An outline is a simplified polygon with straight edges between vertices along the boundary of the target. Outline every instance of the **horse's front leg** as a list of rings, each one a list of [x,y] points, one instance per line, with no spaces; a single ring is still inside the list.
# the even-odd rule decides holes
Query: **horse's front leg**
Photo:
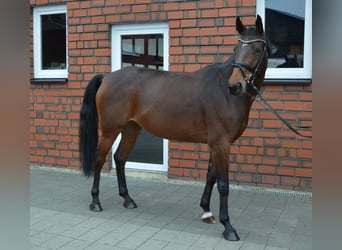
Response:
[[[233,241],[237,241],[240,239],[236,231],[231,224],[228,212],[228,200],[229,190],[228,167],[228,163],[230,151],[230,144],[226,145],[220,145],[213,148],[212,151],[213,163],[215,170],[217,182],[217,187],[219,192],[220,200],[219,218],[225,229],[224,230],[223,235],[226,240]]]
[[[202,216],[202,221],[206,223],[212,224],[216,224],[216,220],[213,214],[210,209],[210,201],[213,188],[214,185],[216,181],[216,176],[212,161],[212,156],[210,153],[210,157],[209,159],[207,177],[205,186],[203,194],[201,200],[200,205],[202,208],[204,212]]]

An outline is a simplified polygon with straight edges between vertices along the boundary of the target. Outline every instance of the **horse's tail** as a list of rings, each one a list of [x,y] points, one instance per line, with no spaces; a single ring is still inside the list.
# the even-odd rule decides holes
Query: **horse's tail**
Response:
[[[84,174],[88,177],[93,173],[97,153],[98,135],[98,115],[95,98],[96,98],[96,94],[102,82],[103,76],[99,74],[93,77],[90,81],[85,91],[82,105],[80,113],[79,142],[80,159]]]

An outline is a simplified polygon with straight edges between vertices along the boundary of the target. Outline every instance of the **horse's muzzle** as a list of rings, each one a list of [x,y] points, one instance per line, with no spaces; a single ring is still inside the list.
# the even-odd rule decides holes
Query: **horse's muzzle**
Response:
[[[230,92],[232,95],[239,96],[241,93],[242,95],[242,84],[240,82],[236,82],[238,83],[230,84],[228,85]]]

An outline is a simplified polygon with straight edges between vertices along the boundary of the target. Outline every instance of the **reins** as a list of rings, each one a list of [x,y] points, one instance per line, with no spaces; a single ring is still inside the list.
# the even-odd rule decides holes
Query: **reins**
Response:
[[[239,61],[236,62],[232,64],[234,67],[238,67],[242,74],[245,79],[246,83],[251,85],[256,92],[260,99],[262,104],[266,107],[266,109],[272,112],[280,120],[292,131],[296,134],[305,138],[312,138],[312,136],[304,135],[297,130],[298,129],[311,129],[313,128],[310,126],[295,126],[297,129],[294,128],[289,122],[282,117],[280,115],[277,111],[273,109],[269,103],[264,99],[259,90],[255,85],[254,82],[256,77],[256,73],[258,70],[261,63],[261,61],[264,55],[267,44],[268,43],[264,40],[260,39],[255,39],[246,41],[246,40],[239,39],[240,42],[246,45],[256,42],[260,42],[264,43],[263,52],[255,68],[250,67],[250,66],[243,62]],[[247,76],[243,70],[243,68],[245,68],[252,73],[248,78]],[[255,97],[251,95],[247,92],[247,93],[254,101]]]
[[[267,109],[277,116],[277,118],[283,122],[288,128],[296,134],[305,138],[312,138],[312,136],[305,135],[301,133],[297,130],[298,129],[312,129],[312,127],[310,126],[294,126],[297,128],[296,130],[289,122],[282,117],[280,115],[277,111],[273,109],[269,103],[264,99],[260,92],[254,84],[253,82],[250,82],[251,85],[256,92],[258,97],[260,98],[261,102]]]

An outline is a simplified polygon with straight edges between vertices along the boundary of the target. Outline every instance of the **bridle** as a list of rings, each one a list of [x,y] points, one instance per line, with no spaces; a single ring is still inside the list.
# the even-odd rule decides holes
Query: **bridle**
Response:
[[[247,85],[251,85],[255,90],[256,87],[254,83],[254,82],[256,78],[256,74],[258,71],[262,61],[264,57],[267,52],[267,43],[266,41],[262,39],[258,39],[248,40],[239,39],[239,43],[240,42],[245,46],[253,43],[260,42],[263,44],[263,50],[261,55],[259,58],[258,62],[254,68],[245,63],[241,61],[237,61],[233,63],[232,64],[233,67],[235,67],[239,68],[240,71],[243,76],[245,81]],[[250,73],[251,71],[251,75],[247,76],[243,68],[247,69]],[[255,98],[251,96],[253,99]]]
[[[256,74],[258,71],[262,61],[264,57],[267,52],[267,43],[266,41],[262,39],[258,39],[248,40],[239,39],[239,43],[240,42],[245,46],[252,43],[259,42],[263,43],[263,50],[258,62],[254,68],[245,63],[241,61],[237,61],[233,63],[232,64],[233,67],[238,67],[241,72],[244,78],[247,85],[251,85],[251,87],[255,90],[256,94],[256,96],[255,96],[250,94],[251,93],[246,92],[250,97],[252,101],[253,101],[257,95],[258,96],[262,102],[261,103],[270,111],[277,116],[277,118],[281,120],[289,129],[298,135],[299,135],[306,138],[312,138],[312,136],[304,135],[296,130],[299,129],[311,129],[311,127],[307,126],[294,126],[298,129],[296,129],[287,121],[282,117],[281,117],[277,111],[273,109],[270,105],[262,96],[259,90],[254,83],[254,82],[256,78]],[[247,76],[243,69],[243,68],[247,69],[252,74],[249,76]]]

